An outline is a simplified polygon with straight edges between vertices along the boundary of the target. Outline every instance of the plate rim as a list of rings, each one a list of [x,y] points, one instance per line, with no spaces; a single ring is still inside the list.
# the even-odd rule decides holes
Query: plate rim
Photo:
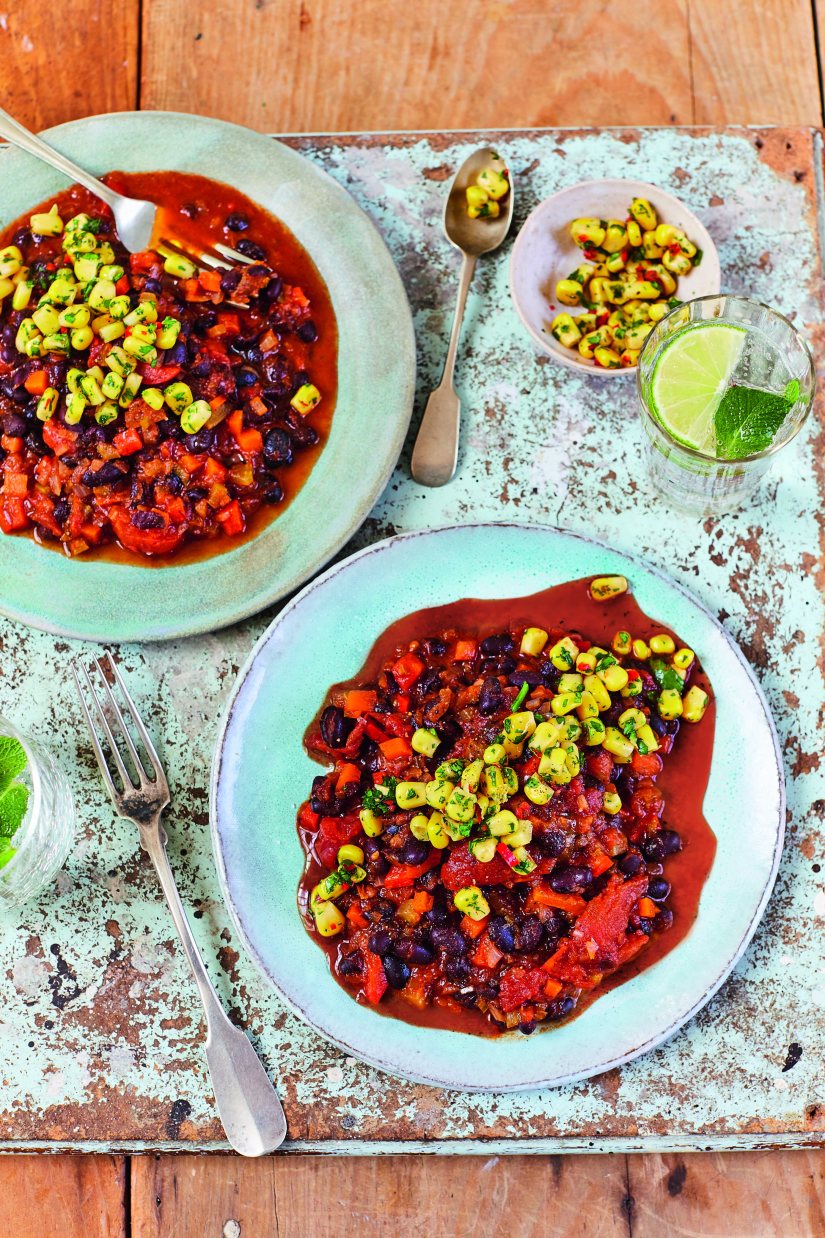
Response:
[[[566,1086],[590,1079],[635,1060],[667,1041],[700,1012],[720,989],[749,946],[765,912],[776,882],[786,831],[786,785],[782,752],[773,716],[763,690],[739,644],[703,602],[667,572],[639,556],[596,538],[554,525],[506,521],[475,521],[404,532],[370,544],[337,562],[306,584],[276,615],[253,646],[239,670],[221,715],[213,752],[209,784],[210,838],[221,894],[247,954],[259,972],[281,1000],[301,1021],[325,1040],[355,1058],[396,1078],[450,1091],[501,1094]],[[324,1030],[283,990],[271,974],[246,931],[229,886],[217,823],[217,798],[226,738],[237,698],[257,658],[285,616],[300,606],[304,599],[353,563],[403,541],[411,541],[436,534],[475,529],[492,529],[507,528],[567,537],[601,548],[626,559],[674,588],[709,620],[752,683],[772,744],[778,782],[777,827],[770,870],[741,940],[720,968],[716,978],[687,1010],[676,1015],[667,1026],[624,1053],[612,1056],[596,1065],[553,1078],[499,1085],[457,1083],[447,1078],[405,1070]]]
[[[543,353],[559,364],[578,373],[594,375],[599,378],[626,378],[636,373],[636,367],[613,370],[597,368],[585,360],[577,360],[572,352],[542,338],[528,319],[515,288],[515,269],[527,230],[537,216],[552,202],[574,190],[610,186],[627,185],[653,192],[654,196],[666,198],[686,212],[708,239],[702,254],[712,254],[715,268],[714,291],[704,295],[719,295],[721,288],[721,267],[716,243],[705,225],[698,217],[692,207],[668,190],[652,183],[625,177],[603,177],[579,181],[562,187],[537,203],[525,218],[519,229],[513,245],[508,266],[508,283],[512,304],[524,329]]]
[[[370,230],[388,262],[388,274],[393,274],[405,320],[405,333],[394,338],[405,366],[398,398],[407,406],[407,414],[398,419],[385,463],[361,502],[362,512],[354,510],[337,536],[302,570],[293,572],[289,580],[274,588],[264,588],[242,603],[224,605],[218,613],[201,611],[199,615],[168,624],[160,621],[147,630],[137,612],[131,626],[118,631],[117,643],[141,642],[156,643],[214,632],[248,619],[299,590],[328,564],[364,523],[388,484],[398,464],[414,413],[417,370],[417,345],[413,315],[407,291],[394,256],[371,215],[356,200],[346,187],[297,149],[278,136],[215,117],[176,111],[120,110],[81,117],[38,131],[48,140],[92,122],[138,122],[149,125],[171,119],[187,124],[193,122],[273,143],[345,197]],[[56,622],[23,605],[9,604],[0,591],[0,616],[58,637],[104,643],[113,639],[110,630],[93,616],[81,626]],[[118,587],[125,585],[133,572],[181,572],[204,561],[197,559],[190,564],[108,563],[109,569],[118,573]],[[84,583],[81,577],[64,586],[68,589],[82,590]],[[218,562],[233,553],[233,547],[221,554],[206,557]],[[19,148],[9,144],[8,150],[15,158]],[[268,526],[253,536],[253,541],[266,534]],[[300,490],[289,507],[300,501]],[[185,586],[185,574],[178,581]],[[310,259],[316,261],[307,248]]]

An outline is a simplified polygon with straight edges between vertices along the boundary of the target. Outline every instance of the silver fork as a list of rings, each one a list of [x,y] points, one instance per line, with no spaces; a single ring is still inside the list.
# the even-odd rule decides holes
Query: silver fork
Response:
[[[137,824],[142,848],[148,852],[158,876],[202,1000],[207,1025],[206,1056],[217,1106],[230,1145],[243,1156],[259,1156],[279,1148],[287,1132],[286,1118],[278,1096],[248,1037],[227,1018],[205,969],[187,921],[166,852],[167,835],[159,819],[171,800],[167,780],[154,746],[109,651],[94,664],[104,687],[102,700],[85,663],[77,659],[72,664],[72,671],[101,775],[117,814]],[[107,668],[122,696],[128,715],[152,766],[153,777],[147,772],[106,675]],[[109,750],[111,764],[123,787],[119,791],[91,712],[95,714]],[[117,744],[119,738],[129,756],[138,784],[128,770]]]

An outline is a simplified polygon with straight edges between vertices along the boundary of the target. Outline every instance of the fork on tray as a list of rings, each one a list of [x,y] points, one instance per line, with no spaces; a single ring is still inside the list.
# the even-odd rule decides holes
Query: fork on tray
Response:
[[[207,1029],[205,1052],[217,1106],[229,1143],[239,1154],[258,1157],[279,1147],[287,1134],[286,1117],[276,1092],[247,1035],[229,1021],[206,971],[190,929],[166,851],[167,835],[161,823],[162,812],[170,803],[169,785],[154,745],[109,651],[90,668],[82,658],[72,662],[72,670],[93,749],[108,793],[117,814],[138,826],[142,848],[150,855],[203,1003]],[[123,704],[123,709],[115,695],[116,690]]]

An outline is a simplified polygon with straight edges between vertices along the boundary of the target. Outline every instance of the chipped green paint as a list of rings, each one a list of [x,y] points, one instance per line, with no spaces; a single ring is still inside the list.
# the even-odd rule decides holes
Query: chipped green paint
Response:
[[[245,1021],[282,1093],[290,1121],[291,1149],[335,1152],[620,1150],[795,1145],[825,1139],[821,1047],[825,1040],[825,971],[819,946],[825,915],[821,741],[823,604],[817,514],[822,499],[812,461],[822,455],[822,432],[815,418],[743,512],[717,520],[692,520],[667,511],[646,488],[632,385],[581,377],[536,354],[509,305],[506,249],[481,263],[468,306],[456,377],[465,412],[459,472],[451,486],[429,493],[410,482],[406,455],[354,546],[396,531],[489,518],[558,523],[645,555],[694,591],[722,619],[755,666],[777,719],[788,767],[788,837],[779,882],[765,920],[743,962],[710,1006],[670,1043],[631,1065],[575,1087],[542,1093],[464,1096],[391,1080],[332,1049],[284,1010],[233,941],[213,870],[206,809],[208,771],[218,715],[235,673],[269,615],[203,639],[119,650],[124,674],[149,715],[173,784],[174,806],[168,817],[171,856],[200,946],[227,1005]],[[0,621],[0,710],[55,747],[73,778],[80,823],[79,843],[54,891],[16,912],[0,910],[0,1020],[8,1051],[0,1078],[0,1146],[22,1148],[224,1147],[199,1046],[202,1033],[198,1001],[134,828],[113,820],[83,736],[67,671],[74,644]],[[819,342],[821,256],[817,230],[820,141],[810,130],[740,130],[721,133],[672,131],[494,134],[516,177],[519,222],[536,202],[563,185],[603,175],[643,176],[684,197],[708,226],[720,249],[724,289],[747,292],[790,315]],[[345,185],[378,223],[398,262],[414,308],[420,355],[418,410],[441,369],[455,289],[457,259],[439,229],[445,179],[467,152],[490,134],[298,139],[294,144]],[[785,1071],[791,1042],[802,1046],[802,1058]]]

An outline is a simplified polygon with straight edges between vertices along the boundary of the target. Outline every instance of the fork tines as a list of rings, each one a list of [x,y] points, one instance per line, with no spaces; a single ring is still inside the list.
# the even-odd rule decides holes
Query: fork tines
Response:
[[[72,671],[95,754],[106,788],[116,807],[122,808],[131,791],[151,792],[155,795],[168,796],[168,788],[164,771],[151,739],[110,653],[106,650],[103,657],[95,660],[91,674],[85,661],[79,658],[72,661]],[[110,679],[116,687],[125,705],[126,714],[148,758],[153,772],[149,773],[129,729],[124,713],[115,697]],[[125,749],[134,769],[134,776],[129,771],[122,755],[120,745]],[[116,787],[110,762],[122,782],[122,791]],[[110,754],[108,760],[99,731],[103,735]],[[95,685],[98,680],[102,686],[102,693]]]

